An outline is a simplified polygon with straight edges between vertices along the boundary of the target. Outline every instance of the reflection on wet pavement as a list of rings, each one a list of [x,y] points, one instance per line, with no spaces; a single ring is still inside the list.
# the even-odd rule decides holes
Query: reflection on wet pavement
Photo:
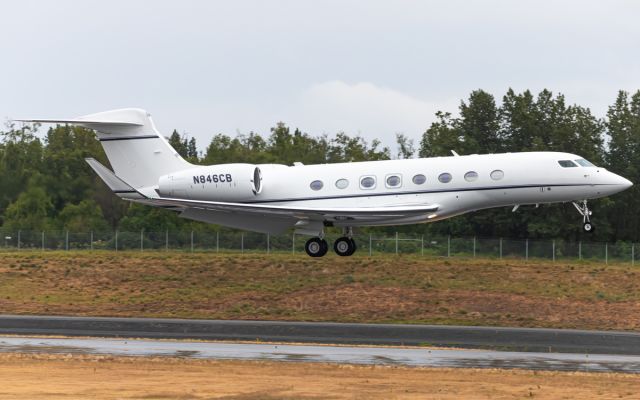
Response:
[[[640,356],[570,354],[566,353],[532,353],[480,350],[440,350],[421,348],[396,348],[263,344],[249,344],[206,342],[135,340],[85,338],[81,339],[10,337],[1,337],[0,342],[0,352],[66,354],[93,354],[123,356],[165,356],[204,359],[226,359],[318,362],[354,364],[369,364],[432,367],[490,368],[575,371],[625,372],[640,373]]]

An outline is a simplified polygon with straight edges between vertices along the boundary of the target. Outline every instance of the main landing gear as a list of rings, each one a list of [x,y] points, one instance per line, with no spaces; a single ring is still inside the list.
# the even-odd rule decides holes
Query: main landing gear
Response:
[[[353,238],[344,236],[337,239],[334,243],[334,251],[340,256],[350,256],[355,253],[356,249],[356,244]]]
[[[357,247],[352,235],[352,228],[347,228],[343,236],[335,240],[333,248],[337,255],[342,256],[350,256],[355,253]],[[312,257],[322,257],[328,252],[328,244],[324,237],[314,237],[308,240],[305,245],[305,250],[308,255]]]
[[[592,213],[589,209],[587,204],[587,200],[583,200],[581,203],[575,202],[572,203],[574,206],[583,217],[583,228],[585,232],[589,233],[594,232],[595,228],[590,221],[590,217]]]
[[[306,242],[305,246],[305,250],[308,255],[312,257],[322,257],[327,253],[329,246],[327,242],[324,238],[314,237]]]

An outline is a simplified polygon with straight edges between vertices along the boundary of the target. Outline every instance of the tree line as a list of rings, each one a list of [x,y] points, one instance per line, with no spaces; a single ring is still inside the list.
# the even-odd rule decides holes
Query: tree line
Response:
[[[454,150],[460,154],[478,154],[527,151],[561,151],[575,153],[636,183],[640,174],[640,90],[632,94],[621,90],[603,118],[596,116],[587,107],[567,104],[564,96],[545,89],[536,95],[528,91],[518,93],[509,89],[499,103],[493,95],[482,90],[473,91],[459,106],[458,112],[440,111],[418,141],[398,133],[394,150],[375,139],[370,143],[361,137],[340,132],[331,138],[326,135],[312,135],[279,122],[265,136],[254,132],[232,136],[220,133],[214,136],[204,151],[199,152],[195,137],[187,138],[175,129],[168,139],[177,152],[192,163],[205,165],[236,162],[293,164],[296,160],[305,164],[347,162],[401,158],[447,156]],[[216,227],[181,219],[174,212],[125,202],[114,196],[83,160],[87,157],[94,157],[105,165],[109,165],[101,146],[92,131],[79,127],[60,125],[48,129],[43,138],[38,133],[38,125],[9,125],[0,134],[0,228],[5,231],[34,230],[104,231],[118,229],[124,231],[158,231],[181,229],[212,230]],[[559,204],[538,207],[521,207],[516,213],[507,208],[480,211],[436,223],[372,229],[382,232],[399,230],[406,233],[523,238],[553,237],[576,241],[582,237],[581,218],[572,206]],[[603,241],[639,241],[640,216],[636,211],[640,201],[640,190],[637,185],[623,193],[591,202],[596,230],[592,238]]]

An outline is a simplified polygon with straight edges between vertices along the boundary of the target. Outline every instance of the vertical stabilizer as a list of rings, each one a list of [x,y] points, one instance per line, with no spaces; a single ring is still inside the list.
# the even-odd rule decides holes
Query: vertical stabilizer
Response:
[[[160,176],[191,167],[192,165],[186,161],[171,147],[167,141],[157,130],[149,114],[141,109],[129,108],[102,112],[66,120],[50,119],[22,120],[32,122],[63,123],[78,125],[95,130],[113,169],[115,174],[129,185],[137,189],[147,187],[156,186]]]

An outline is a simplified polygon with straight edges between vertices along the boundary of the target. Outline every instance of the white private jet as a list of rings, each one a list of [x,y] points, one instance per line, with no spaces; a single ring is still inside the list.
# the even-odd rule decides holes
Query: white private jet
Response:
[[[458,156],[455,152],[449,157],[309,165],[249,164],[241,163],[201,166],[186,162],[156,129],[149,114],[142,109],[122,109],[93,114],[71,119],[32,119],[19,121],[72,124],[95,130],[112,167],[113,172],[92,158],[85,160],[116,195],[126,200],[177,211],[184,218],[252,231],[276,234],[292,228],[298,233],[311,236],[304,248],[309,256],[320,257],[327,253],[329,246],[324,237],[325,226],[343,228],[343,236],[334,242],[334,251],[341,256],[350,256],[356,251],[356,244],[352,237],[354,227],[411,224],[436,221],[473,211],[495,207],[529,205],[571,201],[582,217],[585,232],[593,232],[587,200],[614,194],[633,186],[629,180],[594,165],[577,155],[557,152],[532,152]]]

